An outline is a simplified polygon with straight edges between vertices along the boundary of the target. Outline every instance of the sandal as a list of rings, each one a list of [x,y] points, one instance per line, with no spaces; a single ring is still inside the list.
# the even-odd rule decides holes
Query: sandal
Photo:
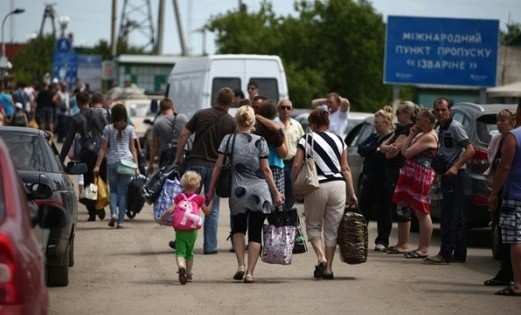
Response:
[[[404,257],[410,259],[415,259],[426,258],[429,256],[427,255],[421,254],[421,253],[415,250],[411,251],[410,251],[404,254]]]
[[[253,283],[255,282],[253,276],[251,275],[246,275],[244,278],[244,283]]]
[[[320,262],[316,267],[315,265],[314,278],[318,279],[322,278],[327,267],[327,263],[325,262]]]
[[[241,266],[240,268],[239,266],[236,272],[233,277],[234,280],[243,280],[243,279],[245,272],[245,266]]]
[[[185,285],[187,282],[188,281],[186,273],[186,269],[182,267],[181,266],[178,270],[178,274],[179,274],[178,278],[179,282],[183,285]]]
[[[511,281],[500,280],[493,278],[490,279],[483,282],[485,283],[482,283],[486,286],[508,286],[510,282]]]
[[[334,274],[332,273],[324,273],[322,279],[330,280],[334,280]]]
[[[405,254],[409,252],[406,250],[400,250],[399,248],[394,246],[389,246],[385,251],[386,254]]]
[[[503,289],[496,292],[495,295],[506,296],[521,296],[521,292],[515,292],[510,285],[508,285]]]

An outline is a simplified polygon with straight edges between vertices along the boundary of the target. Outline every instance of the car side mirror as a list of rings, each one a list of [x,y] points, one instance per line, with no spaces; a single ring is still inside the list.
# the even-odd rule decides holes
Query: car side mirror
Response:
[[[36,183],[30,186],[30,198],[28,198],[32,200],[39,199],[46,199],[50,198],[53,194],[53,192],[50,186],[46,184],[42,183]]]

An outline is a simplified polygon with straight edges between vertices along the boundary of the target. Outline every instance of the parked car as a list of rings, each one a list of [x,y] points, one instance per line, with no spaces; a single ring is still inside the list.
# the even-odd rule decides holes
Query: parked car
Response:
[[[48,292],[45,280],[45,262],[42,250],[42,244],[37,241],[45,241],[40,237],[34,237],[44,234],[45,229],[52,228],[60,221],[47,220],[47,218],[56,217],[60,214],[52,214],[47,211],[54,211],[45,207],[39,208],[35,206],[34,199],[48,199],[52,194],[51,188],[44,184],[32,184],[24,187],[12,161],[10,152],[2,139],[0,139],[0,198],[0,293],[0,314],[48,314]]]
[[[65,169],[60,161],[58,151],[52,139],[52,134],[38,129],[19,127],[10,127],[2,126],[0,130],[0,137],[8,147],[10,156],[21,178],[25,185],[42,184],[48,185],[53,193],[50,197],[35,201],[39,208],[45,207],[52,208],[50,220],[55,220],[58,224],[50,229],[45,250],[47,282],[48,286],[67,286],[69,281],[69,267],[74,266],[74,239],[78,213],[78,203],[73,183],[67,174],[80,174],[85,173],[87,169],[85,163],[70,162]]]
[[[136,135],[140,141],[143,146],[145,134],[149,125],[144,121],[149,120],[153,120],[156,114],[153,110],[152,106],[153,98],[143,98],[141,99],[123,99],[119,101],[125,105],[127,110],[128,115],[136,131]]]
[[[470,161],[466,164],[467,174],[465,181],[464,213],[467,228],[489,227],[490,217],[487,204],[487,200],[492,187],[482,174],[489,167],[488,156],[488,146],[493,135],[497,133],[496,114],[502,109],[509,108],[515,110],[516,105],[494,104],[481,105],[470,103],[458,103],[452,106],[452,118],[463,125],[475,150],[475,154]],[[374,118],[370,117],[352,129],[345,140],[348,146],[349,162],[352,172],[354,188],[357,193],[360,192],[363,175],[362,169],[363,159],[357,152],[357,146],[369,136],[374,130],[373,126]],[[440,209],[440,200],[434,198],[431,202],[431,215],[433,219],[439,219]]]

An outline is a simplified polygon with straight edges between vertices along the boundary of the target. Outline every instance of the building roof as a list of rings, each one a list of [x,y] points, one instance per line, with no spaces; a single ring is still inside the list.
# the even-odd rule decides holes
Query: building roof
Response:
[[[487,89],[487,93],[488,97],[521,97],[521,81],[517,81],[519,82],[516,82],[500,86]]]

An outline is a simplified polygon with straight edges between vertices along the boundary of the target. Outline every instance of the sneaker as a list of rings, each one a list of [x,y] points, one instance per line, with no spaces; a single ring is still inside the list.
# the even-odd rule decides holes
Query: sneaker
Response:
[[[424,262],[429,264],[440,265],[447,265],[450,263],[444,257],[439,254],[437,255],[428,257],[423,259]]]
[[[182,267],[181,266],[178,270],[179,277],[178,275],[179,282],[183,285],[184,285],[188,282],[187,281],[186,269]]]
[[[124,227],[124,225],[122,224],[117,224],[117,227],[115,228],[119,229],[123,229]]]
[[[117,218],[114,214],[112,217],[111,215],[111,218],[108,224],[109,227],[114,227],[117,220]]]
[[[186,275],[187,281],[188,282],[192,282],[192,274],[188,274]]]
[[[383,252],[386,250],[386,246],[385,246],[381,244],[376,244],[375,249],[373,250]]]

